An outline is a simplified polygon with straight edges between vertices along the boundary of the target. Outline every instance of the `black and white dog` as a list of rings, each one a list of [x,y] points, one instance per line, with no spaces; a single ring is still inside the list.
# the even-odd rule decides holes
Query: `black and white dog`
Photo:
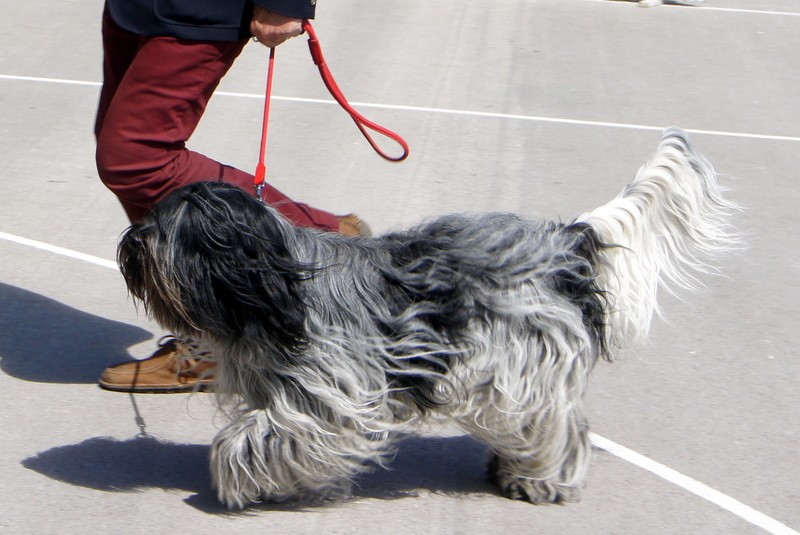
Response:
[[[237,188],[219,183],[196,183],[170,194],[141,222],[132,226],[120,242],[118,260],[130,292],[156,321],[179,336],[203,343],[218,360],[217,392],[230,407],[231,421],[213,440],[211,469],[220,500],[232,508],[256,501],[325,495],[346,489],[356,475],[385,460],[402,433],[411,431],[427,416],[447,417],[491,448],[490,475],[507,497],[540,503],[574,499],[587,470],[591,450],[582,398],[592,366],[643,339],[655,310],[658,287],[694,289],[696,273],[709,270],[708,259],[737,245],[729,220],[736,207],[721,196],[711,165],[694,151],[682,130],[667,129],[655,154],[615,200],[568,223],[532,222],[508,213],[446,216],[411,230],[370,238],[355,238],[290,226],[276,211]]]

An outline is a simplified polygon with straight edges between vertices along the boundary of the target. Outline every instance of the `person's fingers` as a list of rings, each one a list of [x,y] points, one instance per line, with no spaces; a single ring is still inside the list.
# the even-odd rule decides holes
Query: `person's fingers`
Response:
[[[261,43],[268,47],[278,46],[290,38],[303,34],[302,20],[292,18],[267,10],[256,5],[250,26],[250,30],[256,41]]]
[[[257,42],[261,43],[268,47],[277,46],[289,39],[301,35],[303,32],[301,24],[296,28],[286,28],[262,27],[257,24],[253,24],[251,28],[251,32]]]

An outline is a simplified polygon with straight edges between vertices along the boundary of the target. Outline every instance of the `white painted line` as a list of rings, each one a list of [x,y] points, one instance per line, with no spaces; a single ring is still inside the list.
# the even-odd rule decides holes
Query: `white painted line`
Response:
[[[355,102],[349,103],[356,107],[418,112],[461,115],[468,116],[566,124],[586,126],[594,126],[641,130],[662,131],[665,127],[670,125],[660,126],[594,121],[549,117],[474,111],[454,109]],[[699,129],[683,128],[687,132],[699,135],[703,135],[800,142],[800,136],[788,136],[752,133],[746,133]],[[273,100],[325,104],[336,104],[335,100],[272,96]],[[264,95],[244,93],[218,91],[214,94],[232,97],[260,99],[264,100]]]
[[[500,119],[519,120],[537,122],[639,130],[660,131],[669,125],[659,126],[584,120],[562,118],[474,111],[454,109],[399,105],[356,102],[350,102],[353,106],[365,108],[375,108],[391,110],[458,115]],[[800,142],[800,136],[791,136],[751,133],[734,132],[715,130],[682,128],[690,134],[781,141]],[[100,86],[98,82],[4,75],[0,75],[0,79],[81,85]],[[322,104],[336,104],[335,100],[292,97],[272,96],[273,100],[280,101]],[[265,95],[247,93],[220,91],[215,91],[216,95],[239,98],[246,98],[263,100]]]
[[[775,535],[800,535],[798,532],[770,517],[704,484],[601,436],[589,433],[593,445],[619,458],[654,474],[730,512],[746,521]],[[0,239],[31,247],[67,257],[87,262],[110,269],[118,270],[117,263],[68,249],[6,233],[0,231]]]
[[[734,8],[726,8],[701,6],[699,9],[709,11],[714,11],[729,12],[753,14],[788,16],[800,16],[800,13],[796,12],[785,12],[761,10],[757,10]]]
[[[20,81],[37,82],[52,83],[73,85],[94,86],[98,87],[103,85],[99,82],[64,79],[25,76],[7,75],[0,74],[0,79]]]
[[[666,4],[658,7],[681,8],[690,8],[689,11],[714,11],[752,14],[786,16],[800,16],[800,12],[787,12],[764,10],[758,10],[738,8],[726,8],[706,6],[697,5],[691,6],[670,5]],[[621,4],[626,3],[634,5],[637,5],[635,1],[623,1],[609,2],[609,0],[583,0],[583,1],[611,3]]]
[[[708,486],[612,441],[590,432],[591,442],[597,447],[617,457],[654,474],[669,482],[681,487],[698,496],[730,512],[746,521],[775,535],[800,535],[797,531],[758,511]]]
[[[67,257],[83,261],[107,268],[111,269],[118,270],[116,262],[111,261],[83,253],[61,247],[3,232],[0,231],[0,239],[31,247]]]

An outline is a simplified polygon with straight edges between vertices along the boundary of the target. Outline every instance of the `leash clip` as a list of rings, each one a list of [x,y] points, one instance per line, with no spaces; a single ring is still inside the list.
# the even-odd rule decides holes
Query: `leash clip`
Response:
[[[266,181],[265,180],[257,184],[254,184],[254,194],[257,199],[263,201],[261,202],[265,202],[262,193],[266,185]]]

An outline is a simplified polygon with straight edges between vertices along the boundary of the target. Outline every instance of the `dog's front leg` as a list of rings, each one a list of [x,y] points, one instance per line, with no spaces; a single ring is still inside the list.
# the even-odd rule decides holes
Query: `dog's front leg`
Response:
[[[232,509],[244,507],[250,503],[264,501],[280,501],[292,498],[320,498],[347,491],[354,476],[363,471],[370,460],[378,462],[389,446],[390,437],[385,434],[366,436],[351,429],[342,429],[340,433],[321,432],[302,425],[294,429],[273,425],[265,410],[243,410],[214,439],[210,458],[212,477],[219,500]]]
[[[210,459],[212,480],[218,494],[218,499],[232,509],[244,507],[248,503],[260,501],[270,490],[275,491],[279,485],[264,458],[265,442],[270,440],[271,429],[265,414],[262,418],[257,411],[247,411],[238,414],[234,421],[225,428],[216,436],[212,445]]]

